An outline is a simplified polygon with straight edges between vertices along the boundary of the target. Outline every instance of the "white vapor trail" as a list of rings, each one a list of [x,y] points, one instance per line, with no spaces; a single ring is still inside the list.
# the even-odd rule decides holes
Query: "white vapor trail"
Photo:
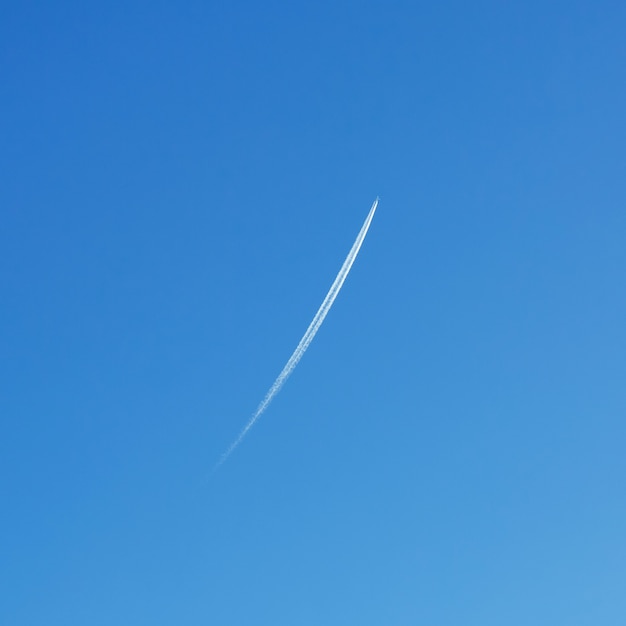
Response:
[[[297,365],[317,333],[343,285],[346,278],[356,258],[367,233],[378,204],[378,198],[376,198],[355,241],[330,289],[305,333],[293,353],[252,416],[239,435],[222,456],[217,464],[216,468],[222,465],[243,439],[261,415],[263,414]]]

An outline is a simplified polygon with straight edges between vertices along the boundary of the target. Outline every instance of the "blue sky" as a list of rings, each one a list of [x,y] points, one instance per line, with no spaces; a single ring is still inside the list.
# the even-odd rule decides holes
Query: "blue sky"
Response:
[[[621,2],[390,2],[72,3],[7,2],[0,9],[0,289],[0,590],[0,622],[17,626],[37,624],[363,624],[592,625],[625,623],[626,429],[626,116],[626,6]],[[212,479],[209,471],[248,419],[302,336],[378,194],[381,202],[360,256],[316,339],[283,390],[231,458]]]

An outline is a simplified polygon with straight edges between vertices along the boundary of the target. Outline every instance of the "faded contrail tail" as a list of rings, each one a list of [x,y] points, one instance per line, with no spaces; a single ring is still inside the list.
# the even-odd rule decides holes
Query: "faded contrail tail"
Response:
[[[376,198],[361,229],[336,278],[304,335],[283,369],[252,416],[239,435],[222,456],[215,467],[222,465],[240,443],[280,390],[304,354],[317,333],[334,302],[356,258],[367,233],[378,204],[378,198]]]

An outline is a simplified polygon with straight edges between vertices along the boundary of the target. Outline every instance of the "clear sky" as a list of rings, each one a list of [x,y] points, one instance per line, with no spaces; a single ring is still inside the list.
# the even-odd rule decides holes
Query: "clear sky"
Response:
[[[620,625],[626,623],[626,6],[623,1],[496,2],[294,1],[47,3],[27,0],[0,6],[0,623],[12,626],[197,625]],[[211,469],[252,414],[308,326],[378,194],[379,208],[352,272],[314,342],[277,398],[221,469],[211,477]]]

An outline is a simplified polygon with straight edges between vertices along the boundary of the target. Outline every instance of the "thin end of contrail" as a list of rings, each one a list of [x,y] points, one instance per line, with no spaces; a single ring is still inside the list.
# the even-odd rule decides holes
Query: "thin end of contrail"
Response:
[[[358,254],[369,228],[379,201],[377,196],[358,234],[356,239],[327,294],[313,319],[295,350],[259,405],[236,439],[222,455],[214,468],[214,472],[224,463],[245,437],[254,424],[265,411],[278,393],[306,351],[326,317],[345,281]]]

